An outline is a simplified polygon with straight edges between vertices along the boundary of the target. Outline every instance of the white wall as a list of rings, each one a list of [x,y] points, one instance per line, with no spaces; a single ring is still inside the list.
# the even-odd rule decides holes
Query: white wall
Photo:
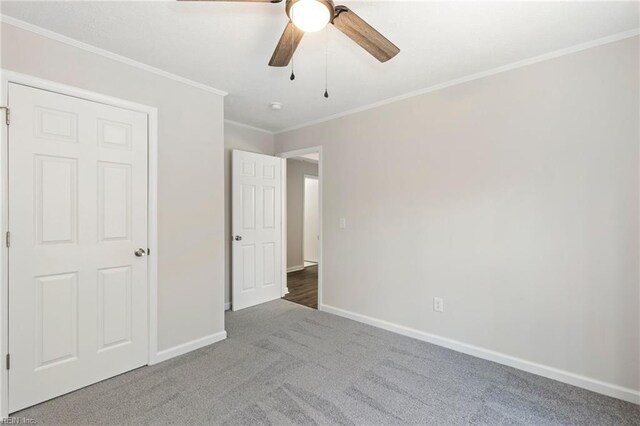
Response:
[[[230,122],[225,122],[224,133],[225,157],[225,263],[225,291],[224,295],[225,305],[229,306],[231,299],[231,194],[231,153],[234,149],[269,155],[274,155],[274,138],[272,134],[236,125]]]
[[[223,297],[224,293],[224,227],[223,98],[219,95],[199,89],[3,23],[2,28],[2,68],[159,108],[158,211],[159,245],[157,256],[159,260],[158,283],[158,347],[163,350],[224,331]]]
[[[276,136],[277,153],[322,144],[324,167],[323,304],[462,342],[636,391],[640,389],[639,238],[639,39],[634,37],[433,92]],[[435,313],[432,308],[433,296],[444,297],[445,313]],[[347,218],[347,229],[338,229],[339,217]]]
[[[303,261],[319,262],[319,183],[317,178],[305,176],[304,181],[304,209],[303,226],[304,230],[303,235]]]
[[[287,208],[287,269],[303,267],[303,229],[304,201],[303,197],[304,191],[304,175],[318,176],[318,164],[294,158],[287,158],[287,192],[286,196]]]

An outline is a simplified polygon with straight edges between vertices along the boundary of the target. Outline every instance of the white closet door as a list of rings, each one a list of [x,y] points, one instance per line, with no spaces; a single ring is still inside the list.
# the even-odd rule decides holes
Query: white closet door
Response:
[[[281,297],[281,270],[282,266],[281,229],[282,216],[281,195],[281,175],[282,159],[270,156],[234,150],[232,166],[232,307],[234,311],[265,302]]]
[[[147,250],[147,115],[94,102],[11,83],[8,91],[12,120],[9,130],[9,228],[11,234],[11,246],[9,250],[9,348],[11,356],[9,375],[9,407],[12,412],[146,364],[148,343],[147,259],[138,249]]]

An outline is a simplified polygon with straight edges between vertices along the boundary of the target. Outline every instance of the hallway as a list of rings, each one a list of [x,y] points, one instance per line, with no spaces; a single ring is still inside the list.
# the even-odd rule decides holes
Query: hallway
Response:
[[[291,272],[287,274],[287,285],[290,292],[282,298],[286,300],[316,309],[318,304],[318,265],[307,267],[299,271]]]

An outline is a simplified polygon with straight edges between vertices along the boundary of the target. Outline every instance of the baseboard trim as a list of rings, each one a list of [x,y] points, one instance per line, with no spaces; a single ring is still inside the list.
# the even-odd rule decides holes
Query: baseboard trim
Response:
[[[226,302],[224,305],[224,310],[227,311],[231,309],[231,304],[230,302]]]
[[[386,321],[355,313],[350,311],[324,304],[319,306],[319,310],[350,319],[392,332],[451,349],[463,353],[505,365],[541,376],[633,403],[640,404],[640,391],[631,389],[583,376],[563,370],[522,359],[476,346]]]
[[[297,265],[299,266],[294,266],[287,268],[287,273],[299,271],[304,269],[304,265]]]
[[[201,348],[220,341],[226,339],[227,335],[226,331],[221,331],[223,332],[216,333],[175,346],[158,352],[155,358],[151,364],[156,364],[167,360],[187,353]]]

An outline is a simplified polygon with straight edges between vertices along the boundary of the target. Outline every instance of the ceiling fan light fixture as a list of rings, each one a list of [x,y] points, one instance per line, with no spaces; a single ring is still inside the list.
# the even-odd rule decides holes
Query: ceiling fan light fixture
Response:
[[[296,27],[305,32],[316,32],[321,30],[332,20],[334,13],[334,8],[331,1],[323,0],[288,0],[286,9],[288,16]]]

